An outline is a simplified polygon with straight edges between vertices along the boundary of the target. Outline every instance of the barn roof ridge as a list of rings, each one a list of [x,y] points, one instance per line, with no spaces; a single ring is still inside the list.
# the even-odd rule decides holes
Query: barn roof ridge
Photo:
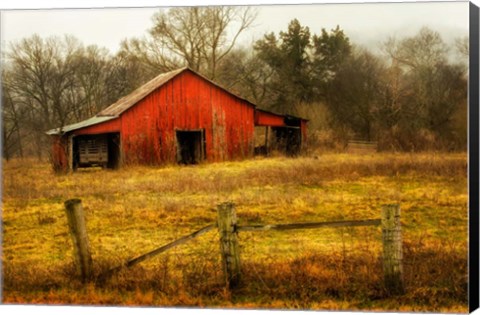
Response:
[[[110,105],[98,113],[96,116],[120,116],[124,112],[136,104],[156,89],[162,86],[169,81],[187,69],[190,69],[187,67],[183,67],[178,69],[163,73],[157,76],[125,96],[122,97],[114,103]]]

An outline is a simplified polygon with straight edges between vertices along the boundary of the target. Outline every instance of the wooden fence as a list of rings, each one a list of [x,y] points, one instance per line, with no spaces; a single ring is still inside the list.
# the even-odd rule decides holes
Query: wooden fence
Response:
[[[255,225],[238,225],[235,208],[235,204],[228,202],[217,205],[217,222],[206,226],[192,233],[137,257],[127,261],[121,265],[111,269],[100,276],[101,281],[125,268],[129,268],[139,263],[195,238],[216,228],[218,228],[224,280],[227,288],[232,289],[239,285],[241,278],[241,263],[237,233],[245,231],[268,231],[272,230],[285,231],[300,229],[335,228],[340,227],[375,226],[381,225],[383,246],[383,261],[384,283],[386,288],[390,294],[400,294],[404,292],[402,259],[402,240],[400,218],[400,205],[383,205],[381,219],[356,220],[350,221],[314,222],[283,224]],[[82,206],[79,199],[65,201],[65,206],[74,247],[75,259],[82,281],[87,283],[92,277],[92,260],[88,243]]]

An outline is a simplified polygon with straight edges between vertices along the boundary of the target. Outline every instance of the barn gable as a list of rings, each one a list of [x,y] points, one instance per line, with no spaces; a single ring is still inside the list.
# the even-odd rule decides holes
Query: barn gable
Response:
[[[126,96],[121,98],[116,102],[101,111],[97,116],[118,116],[128,109],[136,104],[145,97],[151,93],[156,89],[160,87],[173,78],[182,72],[189,68],[182,68],[176,70],[161,74],[156,77],[143,85]]]
[[[232,94],[215,84],[192,71],[183,71],[124,112],[121,118],[123,143],[125,150],[137,152],[137,158],[142,161],[176,161],[176,156],[180,156],[178,139],[182,132],[192,132],[191,137],[200,137],[203,144],[197,144],[205,153],[205,160],[210,161],[218,161],[244,158],[253,155],[254,117],[254,105]]]

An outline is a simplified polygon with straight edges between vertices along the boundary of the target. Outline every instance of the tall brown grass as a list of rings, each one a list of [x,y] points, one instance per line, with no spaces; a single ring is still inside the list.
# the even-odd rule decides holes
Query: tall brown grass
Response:
[[[208,164],[191,167],[167,166],[163,167],[131,166],[116,171],[89,169],[70,174],[55,175],[48,165],[29,160],[13,160],[4,164],[3,257],[4,303],[194,306],[264,308],[391,310],[465,312],[467,300],[466,154],[386,154],[370,155],[320,154],[315,157],[283,158],[261,158],[247,161]],[[389,296],[382,284],[380,229],[374,228],[309,230],[287,234],[274,233],[256,234],[248,232],[240,234],[242,269],[242,285],[231,293],[223,286],[217,234],[213,231],[189,243],[116,275],[103,282],[97,276],[128,259],[171,241],[216,220],[215,205],[226,200],[235,201],[240,224],[270,223],[377,218],[382,203],[399,202],[402,207],[406,294],[396,297]],[[75,196],[83,200],[95,266],[95,277],[91,284],[84,286],[77,280],[63,206],[65,200]]]
[[[266,307],[274,307],[308,309],[328,309],[318,302],[327,300],[348,301],[348,309],[370,309],[395,310],[408,308],[413,311],[441,311],[446,309],[461,310],[467,305],[466,253],[446,250],[441,244],[425,246],[408,242],[404,244],[405,256],[405,272],[406,294],[392,298],[383,286],[381,257],[374,255],[345,254],[340,251],[318,254],[311,252],[286,260],[269,260],[262,262],[242,261],[242,281],[240,287],[232,292],[225,292],[218,257],[197,255],[190,257],[176,257],[172,255],[165,255],[152,267],[137,266],[121,272],[102,282],[93,281],[85,295],[86,288],[77,280],[75,271],[71,263],[54,266],[36,266],[29,264],[5,264],[4,269],[4,279],[5,303],[111,304],[118,305],[204,306],[227,305]],[[101,260],[95,262],[95,275],[99,274],[119,262],[114,260]],[[142,299],[149,293],[154,297],[146,301]],[[66,299],[66,293],[77,292]],[[96,299],[90,300],[94,294]]]

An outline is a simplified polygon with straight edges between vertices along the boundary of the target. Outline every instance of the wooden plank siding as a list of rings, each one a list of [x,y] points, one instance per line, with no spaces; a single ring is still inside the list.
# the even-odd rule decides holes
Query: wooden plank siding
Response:
[[[103,123],[94,125],[73,131],[69,134],[75,135],[73,136],[84,135],[89,135],[100,134],[118,132],[120,131],[120,121],[119,119],[115,119]]]
[[[177,146],[176,139],[176,130],[205,130],[206,161],[217,161],[246,158],[253,155],[254,127],[253,119],[254,113],[254,107],[246,101],[239,99],[191,72],[185,71],[160,87],[123,113],[119,118],[120,122],[121,141],[125,162],[157,164],[176,161]]]
[[[256,110],[255,113],[255,126],[259,126],[282,127],[285,126],[285,117],[282,115],[280,115],[273,113],[261,110]]]

